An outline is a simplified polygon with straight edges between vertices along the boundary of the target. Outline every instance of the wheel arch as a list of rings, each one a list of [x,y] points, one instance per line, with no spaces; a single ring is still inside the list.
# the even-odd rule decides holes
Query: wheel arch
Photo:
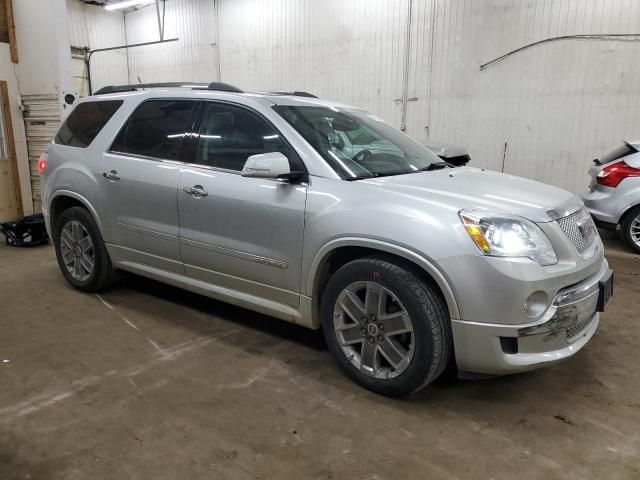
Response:
[[[96,210],[91,203],[84,197],[72,191],[64,190],[59,190],[54,192],[49,203],[50,227],[52,231],[56,221],[60,214],[65,210],[74,206],[79,206],[87,209],[94,219],[103,238],[105,233],[99,216]]]
[[[635,203],[637,204],[632,204],[626,208],[620,216],[620,217],[617,224],[622,225],[628,216],[635,210],[640,207],[640,203]]]
[[[320,325],[319,316],[319,306],[321,294],[332,273],[340,266],[352,260],[375,254],[385,254],[397,257],[412,264],[421,273],[438,287],[447,305],[450,317],[456,319],[460,318],[459,308],[453,290],[445,277],[432,261],[407,248],[379,240],[353,237],[348,237],[334,240],[326,244],[318,251],[313,260],[310,269],[305,293],[311,298],[312,325]]]

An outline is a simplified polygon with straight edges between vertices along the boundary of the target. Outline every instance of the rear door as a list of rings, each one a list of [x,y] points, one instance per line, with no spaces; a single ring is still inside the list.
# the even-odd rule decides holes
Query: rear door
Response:
[[[279,151],[288,157],[293,170],[302,170],[304,166],[295,152],[268,121],[256,112],[246,107],[228,102],[203,102],[203,121],[199,133],[195,135],[193,164],[182,166],[178,196],[180,223],[180,248],[187,275],[210,283],[293,306],[299,304],[300,276],[307,185],[287,183],[264,179],[241,177],[241,171],[248,156],[256,154]]]
[[[176,273],[184,273],[178,243],[178,232],[177,189],[180,172],[179,161],[185,134],[191,127],[192,113],[197,102],[189,100],[171,99],[151,99],[140,104],[122,129],[108,152],[104,153],[101,163],[100,197],[106,225],[109,232],[110,250],[119,260],[133,261]]]

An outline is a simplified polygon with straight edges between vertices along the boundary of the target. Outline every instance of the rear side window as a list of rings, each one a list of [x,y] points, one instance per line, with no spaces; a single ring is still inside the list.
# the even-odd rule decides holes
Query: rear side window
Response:
[[[123,100],[110,100],[108,101],[101,101],[85,102],[77,105],[67,118],[57,134],[54,140],[56,144],[82,148],[89,146],[105,125],[123,103]]]
[[[114,142],[111,149],[113,151],[163,159],[178,160],[183,137],[189,132],[189,122],[195,102],[179,100],[151,100],[143,103],[137,108]]]

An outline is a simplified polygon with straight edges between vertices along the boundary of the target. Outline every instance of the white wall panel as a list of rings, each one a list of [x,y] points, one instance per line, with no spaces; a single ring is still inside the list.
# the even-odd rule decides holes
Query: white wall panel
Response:
[[[138,76],[144,82],[169,81],[198,81],[207,82],[216,81],[218,77],[217,64],[217,53],[215,23],[215,5],[213,0],[171,0],[166,2],[164,39],[179,37],[179,42],[138,47],[129,50],[130,80],[137,83]],[[129,43],[140,43],[160,40],[155,4],[126,14],[126,30]]]
[[[586,186],[588,162],[626,138],[637,137],[640,63],[636,62],[640,41],[569,40],[547,43],[527,49],[481,71],[480,65],[513,49],[549,37],[577,34],[640,33],[634,19],[640,18],[640,2],[628,0],[326,0],[219,0],[219,39],[221,79],[247,90],[306,90],[327,98],[362,106],[400,127],[406,40],[408,8],[412,1],[411,43],[408,77],[407,132],[421,141],[426,139],[464,144],[469,149],[475,165],[500,171],[506,142],[505,171],[551,183],[579,193]],[[180,37],[178,42],[129,50],[130,81],[159,81],[207,81],[216,80],[218,69],[215,1],[211,0],[167,0],[165,38]],[[155,5],[126,14],[126,30],[129,43],[159,39]]]
[[[90,49],[107,48],[126,44],[124,20],[124,14],[120,11],[106,11],[103,7],[85,4],[77,0],[67,0],[67,6],[69,18],[70,42],[73,47],[89,47]],[[94,91],[106,85],[128,83],[127,68],[127,54],[125,49],[112,51],[98,52],[92,56],[91,63],[92,86]],[[78,66],[74,71],[74,75],[86,76],[86,70]],[[87,91],[83,88],[78,94],[87,95]]]
[[[566,40],[534,46],[480,71],[480,65],[509,51],[535,41],[562,35],[640,33],[636,20],[640,15],[640,3],[629,0],[530,0],[522,1],[424,0],[417,2],[418,7],[436,13],[427,15],[412,27],[425,45],[433,44],[433,67],[429,67],[430,48],[420,49],[417,61],[412,64],[410,96],[420,97],[416,103],[409,103],[409,133],[420,139],[428,138],[464,144],[469,148],[475,165],[500,170],[506,141],[505,171],[551,183],[578,193],[587,186],[586,171],[592,159],[604,153],[623,139],[638,137],[639,65],[635,60],[640,48],[638,41],[582,40]],[[432,38],[429,23],[435,18],[435,34]]]
[[[402,97],[403,56],[407,21],[407,0],[328,0],[320,2],[311,0],[272,0],[268,1],[246,0],[220,2],[220,27],[221,69],[223,79],[248,90],[305,90],[320,96],[365,107],[398,124],[400,117],[400,106],[393,100]]]

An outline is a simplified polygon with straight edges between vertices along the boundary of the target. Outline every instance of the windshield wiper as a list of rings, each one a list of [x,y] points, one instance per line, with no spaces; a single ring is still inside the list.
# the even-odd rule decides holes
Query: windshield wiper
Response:
[[[421,172],[424,171],[430,171],[443,169],[448,167],[448,164],[444,162],[433,162],[422,168],[416,170]]]
[[[366,179],[377,178],[389,176],[404,175],[404,174],[413,173],[412,171],[398,170],[399,171],[377,172],[373,172],[369,174],[365,175],[360,175],[352,177],[345,178],[345,180],[350,181]]]
[[[367,175],[360,175],[351,177],[347,177],[343,179],[346,181],[355,181],[365,179],[369,179],[377,177],[375,176],[377,175],[369,174]]]
[[[373,172],[369,174],[345,178],[345,180],[349,181],[353,181],[365,179],[377,178],[391,176],[403,175],[420,172],[427,171],[438,170],[449,167],[448,163],[442,162],[433,162],[426,166],[416,170],[401,170],[381,172]]]
[[[376,174],[377,177],[394,176],[399,175],[403,175],[413,173],[413,171],[399,170],[398,171],[394,171],[380,172]]]

